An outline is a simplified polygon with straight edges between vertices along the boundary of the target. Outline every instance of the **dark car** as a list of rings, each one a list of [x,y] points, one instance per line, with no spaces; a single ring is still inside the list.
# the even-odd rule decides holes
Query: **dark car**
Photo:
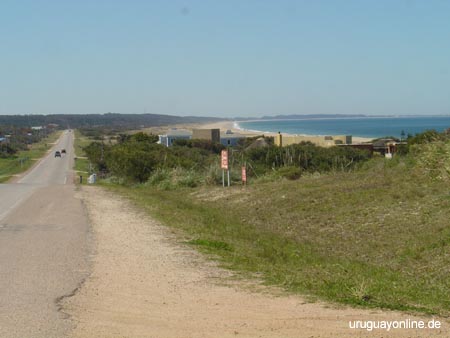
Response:
[[[61,157],[61,152],[60,151],[56,151],[54,156],[57,157]]]
[[[61,152],[61,154],[66,154],[66,150],[64,149],[62,149]]]

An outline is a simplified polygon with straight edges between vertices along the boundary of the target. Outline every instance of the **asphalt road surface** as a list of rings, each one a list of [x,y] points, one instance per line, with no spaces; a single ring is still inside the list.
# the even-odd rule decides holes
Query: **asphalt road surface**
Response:
[[[14,183],[0,184],[0,337],[40,338],[63,337],[69,334],[74,324],[67,315],[60,311],[58,302],[61,298],[71,295],[81,284],[88,272],[89,236],[88,220],[81,200],[77,196],[72,174],[73,158],[73,132],[64,131],[50,153],[30,171]],[[54,156],[54,152],[65,148],[67,153],[60,158]]]

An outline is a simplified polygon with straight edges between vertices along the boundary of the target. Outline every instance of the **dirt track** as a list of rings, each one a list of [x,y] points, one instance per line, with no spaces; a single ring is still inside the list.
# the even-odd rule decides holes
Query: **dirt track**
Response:
[[[263,292],[251,292],[236,286],[225,286],[223,280],[229,273],[207,262],[191,248],[179,243],[170,231],[130,205],[127,201],[97,187],[85,187],[83,193],[96,243],[92,274],[74,296],[63,301],[64,311],[70,315],[77,325],[73,337],[154,337],[163,338],[212,337],[434,337],[447,337],[448,323],[444,321],[442,330],[408,330],[400,329],[388,332],[381,330],[371,332],[349,329],[349,320],[392,320],[419,319],[409,315],[387,312],[327,307],[323,304],[307,304],[299,297],[276,297]],[[421,318],[427,322],[430,318]]]

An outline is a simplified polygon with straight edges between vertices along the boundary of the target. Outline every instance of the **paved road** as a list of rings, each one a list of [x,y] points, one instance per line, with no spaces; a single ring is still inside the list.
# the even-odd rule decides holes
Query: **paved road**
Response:
[[[65,314],[59,311],[58,302],[60,298],[73,292],[88,274],[89,232],[87,217],[81,201],[77,196],[71,172],[73,161],[73,133],[65,130],[51,152],[27,174],[14,183],[0,185],[0,337],[40,338],[63,337],[69,334],[73,324]],[[67,154],[60,158],[54,158],[54,150],[63,148],[67,149]]]

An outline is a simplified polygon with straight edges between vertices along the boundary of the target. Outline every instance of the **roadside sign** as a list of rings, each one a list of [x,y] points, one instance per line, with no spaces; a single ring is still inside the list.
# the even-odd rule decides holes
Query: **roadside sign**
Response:
[[[221,153],[221,168],[227,170],[228,170],[228,151],[226,150],[222,150]]]
[[[246,172],[246,168],[247,167],[243,166],[241,171],[242,181],[245,184],[247,181]]]

